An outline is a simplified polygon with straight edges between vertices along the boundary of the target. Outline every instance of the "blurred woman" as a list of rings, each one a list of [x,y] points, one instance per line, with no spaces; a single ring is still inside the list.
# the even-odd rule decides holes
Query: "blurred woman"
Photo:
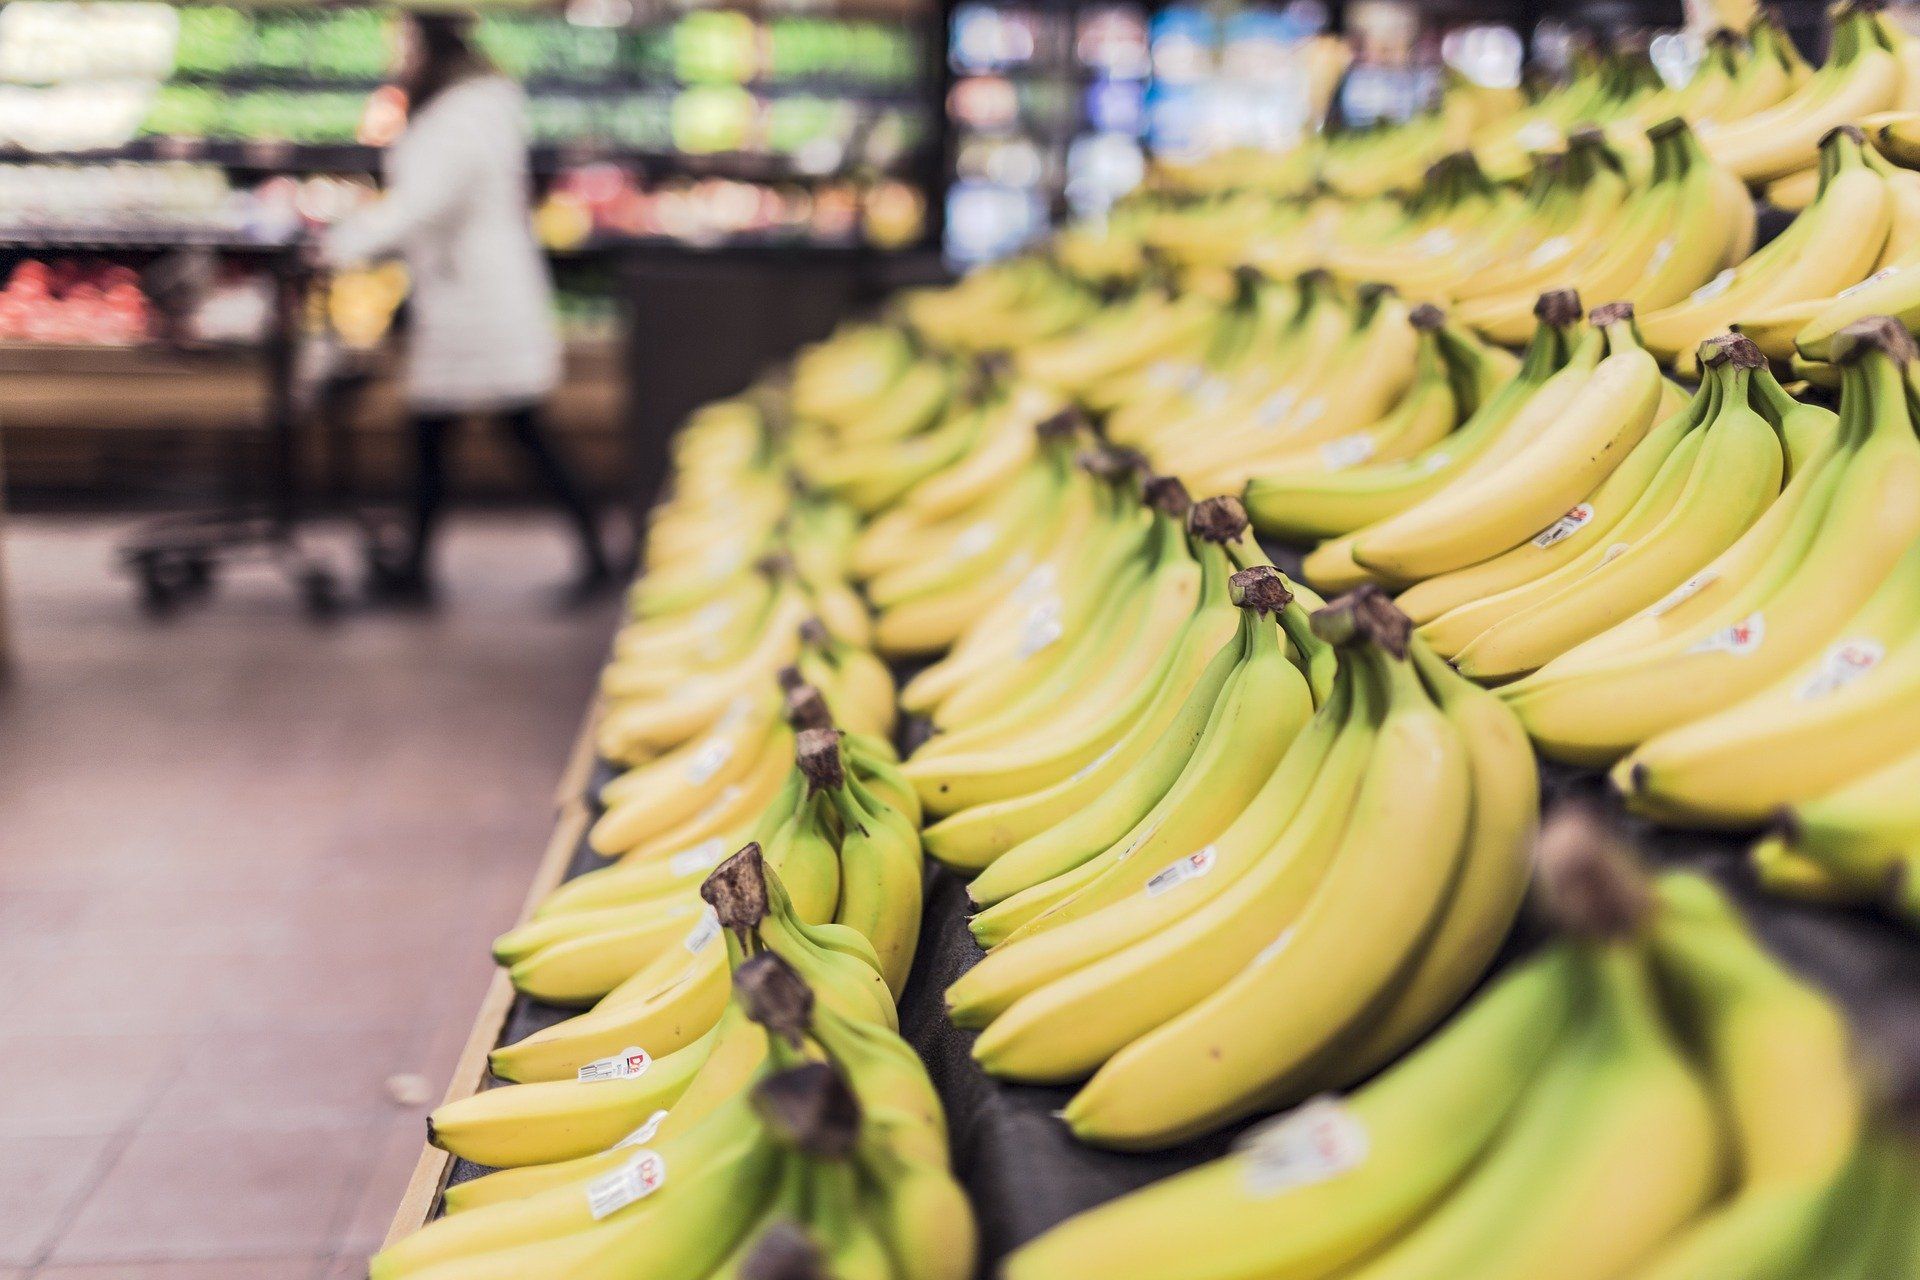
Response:
[[[400,15],[395,81],[407,96],[409,115],[405,132],[386,152],[384,197],[334,228],[322,249],[325,262],[338,268],[398,255],[407,266],[411,287],[405,391],[418,455],[410,542],[398,563],[379,566],[376,585],[397,596],[430,595],[432,544],[446,495],[446,448],[453,429],[462,418],[482,415],[497,423],[565,513],[579,538],[579,577],[574,591],[587,594],[612,582],[594,510],[541,423],[541,407],[561,376],[561,350],[547,265],[531,229],[524,101],[518,86],[495,70],[474,45],[467,18],[446,14]]]

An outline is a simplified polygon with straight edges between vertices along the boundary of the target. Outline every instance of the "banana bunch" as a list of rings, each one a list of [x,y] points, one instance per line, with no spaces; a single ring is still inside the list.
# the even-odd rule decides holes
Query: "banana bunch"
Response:
[[[913,371],[927,374],[914,389],[914,418],[892,417],[893,406],[882,406],[874,416],[860,419],[860,431],[849,431],[802,419],[795,423],[790,440],[794,474],[806,489],[842,501],[864,515],[886,508],[919,481],[948,466],[970,450],[989,411],[986,376],[976,367],[963,377],[952,361],[934,359],[916,363]],[[865,428],[877,425],[885,427],[870,433]]]
[[[1577,133],[1561,165],[1564,177],[1544,195],[1529,238],[1495,246],[1486,266],[1458,281],[1450,290],[1458,319],[1496,342],[1512,344],[1525,340],[1539,293],[1566,288],[1584,296],[1630,301],[1642,315],[1682,302],[1747,257],[1754,243],[1756,213],[1750,196],[1736,177],[1707,158],[1693,130],[1678,118],[1668,118],[1640,135],[1650,147],[1650,175],[1644,183],[1631,180],[1617,138]]]
[[[447,1216],[387,1250],[371,1264],[375,1280],[449,1280],[461,1276],[687,1277],[775,1274],[752,1269],[796,1256],[828,1274],[933,1280],[971,1276],[976,1246],[971,1211],[949,1172],[944,1118],[923,1066],[867,996],[815,953],[783,945],[769,923],[778,909],[778,882],[748,848],[717,870],[706,889],[735,979],[727,1010],[706,1040],[654,1062],[630,1050],[606,1070],[582,1079],[493,1090],[439,1109],[429,1123],[434,1142],[500,1170],[447,1191]]]
[[[911,291],[900,299],[896,307],[902,320],[932,347],[970,353],[1015,350],[1053,338],[1099,314],[1104,300],[1093,283],[1101,278],[1093,272],[1083,279],[1057,257],[1036,254],[1017,257],[979,268],[951,286]],[[1132,279],[1139,271],[1138,263],[1130,260],[1119,273],[1119,278]]]
[[[1026,396],[1013,393],[1014,409],[996,428],[997,436],[955,467],[931,478],[867,527],[854,548],[853,568],[864,576],[866,594],[877,613],[873,633],[876,649],[892,657],[931,655],[948,650],[981,618],[1046,594],[1054,573],[1101,519],[1108,485],[1080,465],[1076,446],[1082,437],[1079,415],[1063,411],[1035,419],[1059,402],[1047,392]]]
[[[891,1008],[873,949],[838,926],[805,928],[793,917],[787,889],[758,845],[751,842],[717,865],[698,885],[708,916],[695,937],[702,951],[721,953],[722,971],[733,975],[718,1018],[685,1045],[653,1056],[630,1047],[611,1055],[637,1054],[636,1063],[584,1061],[589,1070],[552,1073],[548,1079],[520,1081],[447,1104],[433,1114],[430,1127],[436,1144],[481,1164],[526,1172],[486,1179],[449,1199],[450,1211],[500,1199],[593,1169],[577,1162],[615,1148],[618,1140],[662,1110],[672,1111],[674,1131],[687,1127],[736,1090],[765,1057],[766,1039],[751,1016],[757,991],[739,979],[748,956],[772,952],[802,976],[819,1001],[808,1001],[819,1035],[848,1061],[876,1046],[897,1062],[903,1050],[890,1030]]]
[[[1920,820],[1920,810],[1914,803],[1916,780],[1920,780],[1919,752],[1904,751],[1891,755],[1841,785],[1782,807],[1775,817],[1774,830],[1754,846],[1751,860],[1758,878],[1766,886],[1788,896],[1853,905],[1877,905],[1914,924],[1920,924]]]
[[[1894,228],[1896,185],[1912,215],[1920,213],[1920,188],[1907,180],[1920,177],[1870,163],[1861,130],[1849,125],[1834,129],[1820,144],[1819,190],[1811,204],[1773,241],[1734,267],[1727,268],[1680,301],[1643,312],[1640,329],[1650,349],[1685,373],[1693,372],[1685,358],[1706,338],[1734,323],[1772,356],[1781,359],[1791,354],[1794,335],[1837,294],[1866,280],[1884,259]],[[1895,259],[1911,249],[1914,224],[1909,215],[1902,228]]]
[[[902,769],[933,821],[922,837],[931,856],[971,876],[1007,857],[1014,860],[979,892],[997,883],[1016,884],[1022,867],[1051,867],[1061,848],[1095,850],[1116,840],[1166,791],[1186,754],[1191,752],[1242,644],[1237,635],[1244,622],[1231,598],[1230,578],[1236,568],[1228,547],[1243,537],[1246,522],[1233,498],[1210,499],[1186,510],[1178,485],[1156,485],[1148,540],[1104,583],[1094,583],[1096,612],[1049,672],[998,705],[934,737],[912,755]],[[1285,649],[1311,676],[1303,684],[1276,672],[1286,696],[1272,708],[1271,732],[1282,735],[1326,689],[1331,657],[1309,636],[1296,612]],[[944,705],[935,715],[953,718],[959,713]]]
[[[1867,1110],[1843,1018],[1825,996],[1790,974],[1761,948],[1717,886],[1691,873],[1670,873],[1651,885],[1609,858],[1584,822],[1557,816],[1541,842],[1541,875],[1562,936],[1500,976],[1424,1046],[1351,1095],[1316,1099],[1246,1135],[1232,1154],[1080,1215],[1019,1250],[1004,1268],[1007,1279],[1206,1280],[1539,1280],[1824,1280],[1912,1276],[1920,1265],[1920,1173],[1910,1148]]]
[[[1181,616],[1191,608],[1199,577],[1198,567],[1161,577],[1169,589],[1152,600],[1144,594],[1156,565],[1189,562],[1179,523],[1190,503],[1178,481],[1159,479],[1142,482],[1133,458],[1098,448],[1082,455],[1080,465],[1094,477],[1096,512],[1075,540],[1063,540],[1011,593],[973,621],[944,656],[919,671],[901,688],[901,706],[927,720],[937,736],[964,735],[983,725],[1005,732],[1060,715],[1054,684],[1090,674],[1076,668],[1091,653],[1111,647],[1111,627],[1142,624],[1152,609],[1165,608]]]
[[[1192,359],[1203,349],[1221,321],[1221,301],[1203,292],[1180,289],[1161,272],[1153,272],[1126,297],[1101,310],[1096,316],[1056,337],[1020,348],[1013,358],[1013,374],[1075,399],[1115,378],[1162,360]]]
[[[1248,698],[1285,668],[1269,611],[1293,608],[1277,571],[1258,565],[1236,576],[1243,606],[1242,645],[1195,748],[1156,804],[1140,806],[1130,791],[1114,796],[1143,816],[1115,843],[1056,848],[1054,878],[1007,898],[976,919],[976,926],[1026,898],[1040,905],[947,992],[954,1020],[983,1029],[973,1054],[992,1075],[1053,1084],[1086,1080],[1061,1114],[1083,1141],[1130,1149],[1161,1147],[1368,1074],[1415,1042],[1477,983],[1516,913],[1527,882],[1526,853],[1539,799],[1534,763],[1514,717],[1407,635],[1407,621],[1371,588],[1313,613],[1310,626],[1339,654],[1332,689],[1299,731],[1244,741]],[[991,899],[989,879],[1024,858],[1017,847],[973,883],[974,897]]]
[[[517,987],[550,1003],[593,1007],[493,1054],[494,1075],[511,1080],[565,1079],[587,1063],[632,1042],[661,1054],[705,1033],[725,999],[726,971],[717,953],[703,942],[708,921],[693,890],[706,884],[694,877],[728,846],[719,835],[671,855],[618,865],[571,880],[538,908],[529,922],[498,940],[495,957],[508,964]],[[781,879],[780,899],[795,931],[825,928],[874,962],[889,989],[903,988],[917,946],[922,889],[917,807],[883,745],[823,727],[800,731],[797,767],[778,798],[750,827],[748,845]]]
[[[601,712],[595,732],[601,758],[632,768],[659,766],[670,772],[685,765],[688,777],[711,771],[702,761],[717,751],[746,762],[754,753],[714,745],[722,739],[749,746],[778,715],[777,677],[790,666],[826,692],[837,713],[850,727],[879,735],[889,734],[895,719],[893,675],[871,651],[836,632],[827,617],[859,619],[859,632],[867,628],[858,598],[843,584],[830,596],[810,588],[789,557],[775,555],[747,571],[770,582],[744,622],[709,636],[706,619],[695,618],[661,644],[661,629],[645,622],[623,628],[600,680]],[[624,852],[633,845],[595,842],[605,855]],[[644,811],[631,815],[651,832],[654,820]],[[745,595],[726,598],[730,607]]]
[[[1559,759],[1604,766],[1753,697],[1820,658],[1920,537],[1920,440],[1915,439],[1912,338],[1891,319],[1873,318],[1852,325],[1835,340],[1834,353],[1845,379],[1837,428],[1795,470],[1778,499],[1728,548],[1649,607],[1554,658],[1532,674],[1499,688],[1544,753]],[[1657,773],[1655,756],[1637,758],[1648,786]]]
[[[1735,543],[1779,497],[1783,480],[1831,440],[1834,417],[1825,409],[1793,402],[1773,378],[1759,352],[1746,340],[1727,335],[1704,346],[1705,381],[1688,404],[1652,428],[1591,493],[1529,540],[1493,558],[1427,579],[1403,592],[1398,601],[1430,645],[1465,675],[1483,682],[1501,682],[1535,670],[1567,650],[1657,602]]]
[[[1603,49],[1590,40],[1576,46],[1566,81],[1546,90],[1520,111],[1501,114],[1476,130],[1469,144],[1487,172],[1504,181],[1523,175],[1536,154],[1559,149],[1577,129],[1634,121],[1637,116],[1656,111],[1666,89],[1643,41],[1618,40]]]
[[[1771,183],[1814,167],[1821,140],[1837,127],[1856,124],[1877,114],[1910,107],[1920,87],[1912,42],[1871,0],[1855,4],[1845,0],[1833,10],[1833,26],[1827,62],[1800,81],[1793,91],[1766,108],[1702,126],[1702,143],[1716,162],[1752,185]],[[1784,52],[1792,47],[1783,35],[1774,44]]]
[[[1705,131],[1776,106],[1810,76],[1811,70],[1773,16],[1763,9],[1735,27],[1724,26],[1706,34],[1701,62],[1685,84],[1648,96],[1635,111],[1635,119],[1645,126],[1676,116]]]
[[[1598,308],[1567,350],[1564,365],[1530,390],[1524,400],[1500,408],[1508,416],[1498,438],[1453,480],[1386,518],[1318,548],[1304,563],[1310,580],[1334,590],[1365,581],[1405,585],[1475,565],[1523,545],[1596,491],[1658,422],[1679,406],[1679,391],[1662,376],[1653,356],[1638,343],[1631,304],[1617,303]],[[1579,302],[1572,295],[1549,295],[1540,302],[1542,327],[1566,330]]]
[[[1111,782],[1096,798],[1097,810],[1075,812],[995,858],[968,887],[973,901],[986,907],[973,921],[974,936],[985,945],[997,945],[1043,915],[1058,919],[1054,910],[1121,862],[1133,863],[1122,878],[1149,876],[1165,853],[1204,844],[1271,767],[1313,713],[1314,693],[1303,668],[1331,669],[1331,653],[1307,634],[1304,611],[1296,607],[1277,570],[1263,563],[1235,573],[1225,585],[1239,618],[1231,636],[1211,654],[1164,728],[1127,771],[1109,779],[1101,770],[1083,780]],[[1154,724],[1168,713],[1164,707],[1151,707],[1142,722],[1129,726],[1126,737],[1137,738],[1142,724]],[[1171,703],[1181,681],[1155,690],[1155,699]],[[1309,644],[1295,645],[1289,632],[1298,632]]]
[[[1210,430],[1144,447],[1157,464],[1207,491],[1253,491],[1253,485],[1304,484],[1357,468],[1390,467],[1429,456],[1515,376],[1519,362],[1505,351],[1485,343],[1429,303],[1409,309],[1388,291],[1363,291],[1354,329],[1322,360],[1313,360],[1248,414],[1216,416]],[[1352,378],[1354,369],[1368,369],[1379,376]]]
[[[803,920],[834,920],[858,928],[881,954],[889,982],[902,985],[918,937],[920,851],[917,801],[899,778],[889,742],[862,734],[849,737],[844,748],[817,690],[801,685],[790,696],[796,724],[816,726],[772,735],[788,765],[778,783],[746,821],[753,792],[701,824],[679,824],[666,837],[637,847],[617,864],[571,881],[537,909],[532,920],[497,939],[493,953],[519,991],[551,1004],[579,1006],[600,1000],[676,945],[701,913],[695,892],[700,876],[743,839],[764,844],[769,860],[785,876]],[[592,834],[609,841],[605,815]],[[624,794],[617,814],[635,802]]]
[[[1526,192],[1488,178],[1470,151],[1450,153],[1434,164],[1417,191],[1400,202],[1400,217],[1383,227],[1367,216],[1341,218],[1323,252],[1322,265],[1341,278],[1354,283],[1386,283],[1413,299],[1443,301],[1461,278],[1489,261],[1514,227],[1523,226],[1533,207]]]
[[[1524,439],[1515,429],[1535,429],[1519,412],[1565,365],[1578,338],[1580,315],[1576,296],[1552,292],[1538,300],[1538,326],[1513,375],[1498,386],[1475,390],[1472,408],[1449,434],[1401,459],[1374,461],[1320,472],[1256,474],[1245,488],[1245,508],[1259,532],[1293,540],[1333,538],[1307,561],[1308,575],[1358,577],[1346,538],[1421,502],[1481,463],[1510,455]],[[1457,332],[1450,324],[1437,331],[1444,343]],[[1448,349],[1454,364],[1466,364],[1466,353]],[[1456,391],[1456,401],[1465,402],[1469,393]]]
[[[1786,308],[1739,323],[1739,329],[1756,337],[1774,360],[1826,361],[1835,336],[1849,324],[1869,316],[1886,315],[1899,320],[1911,330],[1920,324],[1920,236],[1915,233],[1915,192],[1920,189],[1920,177],[1911,167],[1920,163],[1920,153],[1911,140],[1920,135],[1920,111],[1870,118],[1865,133],[1872,146],[1864,153],[1869,164],[1881,173],[1887,185],[1891,211],[1890,228],[1885,245],[1871,275],[1826,300]],[[1889,159],[1907,167],[1891,168]]]

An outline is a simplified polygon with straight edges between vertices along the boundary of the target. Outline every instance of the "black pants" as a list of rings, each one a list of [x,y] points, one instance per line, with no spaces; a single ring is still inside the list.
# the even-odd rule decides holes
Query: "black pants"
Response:
[[[534,474],[565,514],[579,538],[583,571],[592,577],[606,574],[608,567],[595,514],[578,480],[560,456],[543,427],[538,405],[526,405],[492,415],[493,420],[522,454]],[[449,413],[415,413],[413,424],[417,454],[414,519],[406,569],[411,576],[424,578],[429,570],[432,542],[447,498],[446,451],[449,436],[464,415]]]

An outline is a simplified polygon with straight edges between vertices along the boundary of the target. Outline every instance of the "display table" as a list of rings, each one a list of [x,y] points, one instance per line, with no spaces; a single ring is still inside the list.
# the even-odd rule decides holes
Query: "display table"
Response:
[[[968,1056],[975,1033],[951,1027],[944,1014],[942,992],[982,956],[966,928],[967,900],[962,880],[938,867],[931,868],[919,955],[900,1004],[901,1032],[923,1057],[947,1108],[955,1166],[976,1207],[981,1227],[983,1278],[1010,1250],[1072,1214],[1226,1152],[1239,1129],[1149,1156],[1098,1151],[1075,1142],[1054,1115],[1073,1090],[1012,1086],[988,1078]],[[1679,831],[1625,818],[1636,842],[1655,866],[1690,866],[1712,875],[1728,886],[1767,944],[1795,969],[1839,997],[1898,1097],[1920,1102],[1920,945],[1902,926],[1861,911],[1822,908],[1763,895],[1745,869],[1745,837]],[[561,781],[555,832],[535,872],[528,909],[559,881],[605,863],[587,847],[584,836],[599,808],[593,797],[614,770],[593,758],[590,716]],[[487,1052],[576,1013],[517,996],[502,971],[495,976],[448,1091],[449,1101],[487,1087]],[[487,1169],[428,1147],[396,1214],[388,1241],[406,1235],[437,1214],[443,1186],[482,1175]],[[1543,804],[1579,795],[1621,813],[1601,774],[1547,764],[1543,769]],[[1538,935],[1523,921],[1496,968],[1531,949]],[[1297,555],[1270,547],[1283,568],[1297,569]]]

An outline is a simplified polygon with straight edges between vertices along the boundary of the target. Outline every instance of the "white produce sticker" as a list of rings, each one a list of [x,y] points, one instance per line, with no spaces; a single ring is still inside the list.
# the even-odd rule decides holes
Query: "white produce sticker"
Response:
[[[1162,359],[1151,366],[1147,372],[1148,384],[1157,389],[1172,389],[1189,385],[1196,376],[1203,376],[1198,366],[1172,359]]]
[[[618,1054],[593,1061],[578,1068],[577,1079],[583,1082],[598,1082],[634,1079],[644,1075],[653,1061],[647,1051],[631,1045]]]
[[[1689,301],[1694,302],[1709,301],[1722,295],[1731,287],[1735,278],[1734,268],[1726,268],[1710,280],[1689,294]]]
[[[703,913],[700,920],[683,940],[683,945],[690,954],[699,955],[720,936],[721,927],[716,914],[710,906]]]
[[[734,756],[735,742],[728,736],[709,740],[694,753],[685,766],[684,775],[689,783],[696,785],[709,781]]]
[[[1215,845],[1210,844],[1199,850],[1180,859],[1154,875],[1146,883],[1145,890],[1148,897],[1157,897],[1187,882],[1203,877],[1211,871],[1217,862],[1217,851]]]
[[[1884,659],[1886,651],[1882,643],[1869,637],[1844,640],[1831,646],[1823,656],[1816,671],[1796,692],[1798,700],[1817,700],[1828,696],[1864,677]]]
[[[715,601],[703,607],[696,615],[696,628],[698,633],[704,636],[709,636],[719,632],[731,621],[738,603],[731,598]]]
[[[662,1186],[666,1178],[666,1163],[657,1151],[642,1148],[621,1168],[588,1183],[586,1190],[590,1214],[596,1220],[603,1219],[625,1207],[652,1194]]]
[[[985,521],[975,523],[964,530],[956,537],[953,545],[955,551],[959,556],[968,557],[979,554],[991,546],[996,534],[996,525],[992,522]]]
[[[1339,471],[1364,463],[1372,457],[1375,451],[1375,443],[1372,437],[1364,434],[1355,434],[1326,442],[1319,447],[1319,456],[1322,466],[1329,471]]]
[[[1743,656],[1757,650],[1765,639],[1765,623],[1763,614],[1757,611],[1748,617],[1715,632],[1690,646],[1687,653],[1723,652],[1735,656]]]
[[[1537,150],[1557,147],[1561,141],[1561,135],[1559,129],[1548,121],[1535,119],[1520,128],[1515,135],[1515,141],[1528,150]]]
[[[1042,600],[1055,590],[1058,580],[1059,572],[1056,563],[1049,561],[1034,568],[1021,582],[1013,593],[1014,602],[1022,604],[1031,604]]]
[[[725,852],[725,843],[718,837],[712,837],[673,855],[669,860],[669,870],[671,875],[678,878],[709,870],[718,864]]]
[[[669,1113],[665,1110],[657,1110],[640,1126],[613,1146],[612,1151],[643,1146],[654,1138]]]
[[[1310,1100],[1294,1110],[1252,1131],[1243,1141],[1248,1193],[1255,1195],[1272,1195],[1290,1189],[1324,1182],[1363,1164],[1370,1149],[1368,1130],[1349,1108],[1333,1097],[1325,1096]]]
[[[1196,386],[1191,393],[1194,405],[1202,411],[1210,412],[1216,410],[1226,403],[1233,391],[1233,384],[1224,378],[1208,377]]]
[[[1451,463],[1453,457],[1448,453],[1443,452],[1431,455],[1421,464],[1421,468],[1424,472],[1431,473],[1439,471]]]
[[[1263,427],[1273,427],[1283,420],[1299,396],[1296,388],[1290,387],[1282,387],[1263,400],[1256,413],[1256,419]]]
[[[1526,260],[1528,267],[1539,267],[1551,263],[1564,256],[1573,248],[1574,242],[1569,236],[1557,235],[1540,242],[1528,256]]]
[[[1532,538],[1533,545],[1542,548],[1550,547],[1570,536],[1591,521],[1596,513],[1590,504],[1582,503],[1575,506]]]
[[[1645,617],[1656,618],[1665,614],[1694,596],[1718,579],[1718,572],[1705,570],[1694,575],[1645,610]]]
[[[1023,660],[1032,657],[1060,639],[1064,632],[1061,604],[1057,597],[1034,608],[1029,614],[1023,627],[1016,655]]]

